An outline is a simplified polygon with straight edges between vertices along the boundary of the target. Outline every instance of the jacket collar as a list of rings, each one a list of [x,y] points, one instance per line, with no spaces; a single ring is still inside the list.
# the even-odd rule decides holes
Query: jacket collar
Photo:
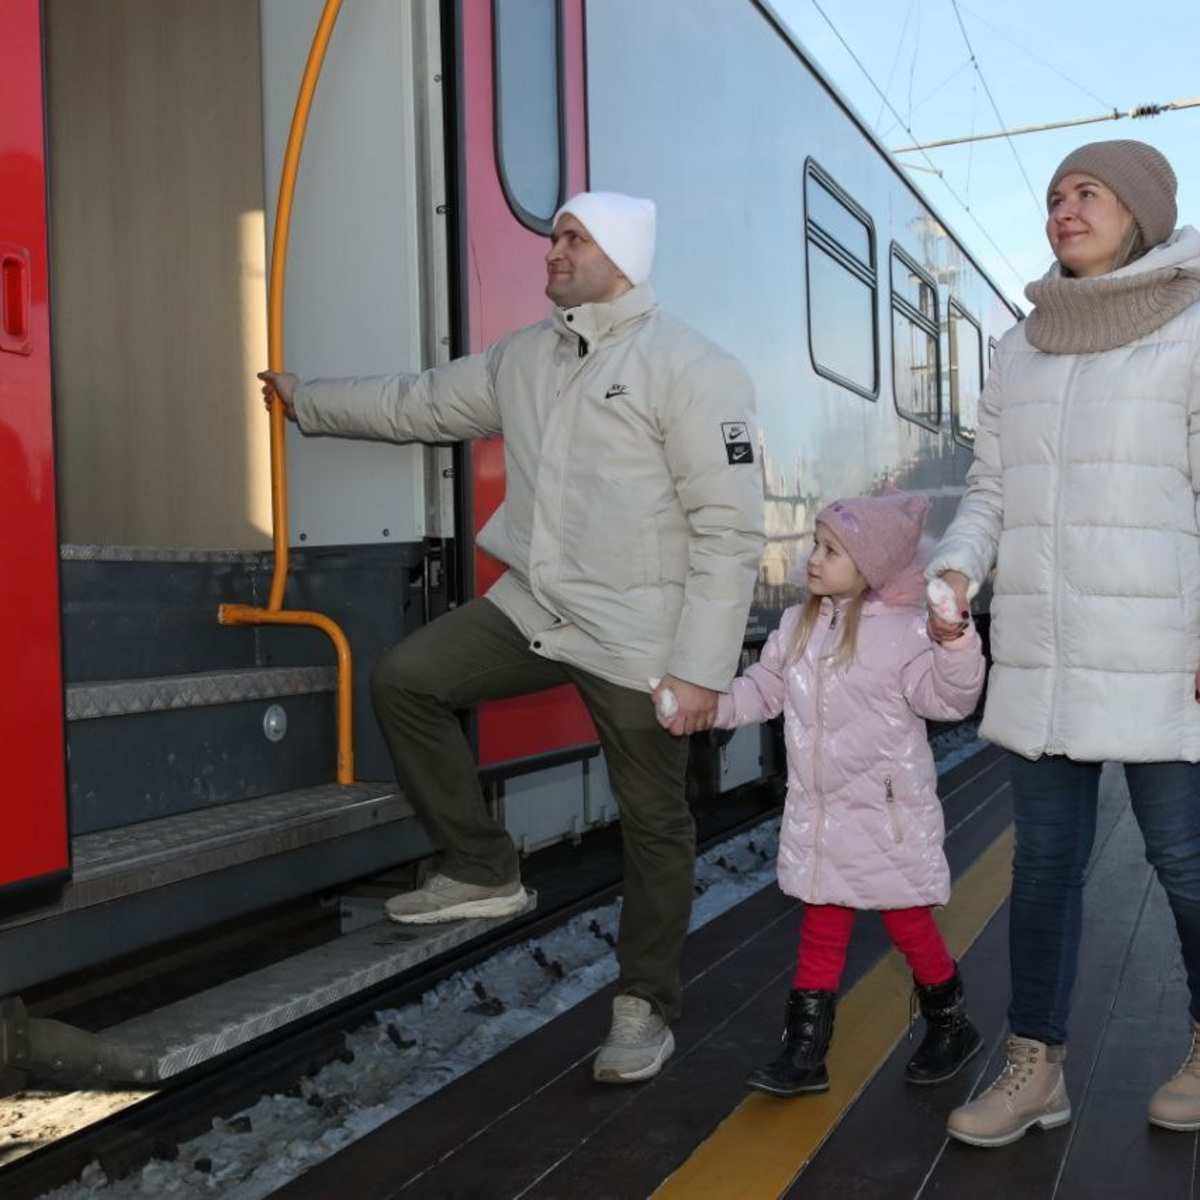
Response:
[[[1200,237],[1190,225],[1174,232],[1171,237],[1130,264],[1102,276],[1079,278],[1064,276],[1057,262],[1041,280],[1029,284],[1024,293],[1036,306],[1024,323],[1025,338],[1036,350],[1057,354],[1099,353],[1125,345],[1154,332],[1200,299]]]
[[[883,615],[894,615],[898,613],[913,614],[923,611],[923,600],[919,602],[908,598],[889,599],[882,596],[878,592],[872,591],[865,594],[862,609],[862,617],[867,618]],[[822,599],[821,611],[823,618],[827,621],[831,619],[834,608],[838,613],[838,621],[842,620],[848,601],[836,603],[828,596]]]
[[[573,340],[582,338],[590,347],[599,344],[611,336],[622,336],[636,323],[658,308],[651,284],[645,283],[628,290],[611,302],[586,304],[567,309],[556,308],[553,320],[556,332],[562,337]]]

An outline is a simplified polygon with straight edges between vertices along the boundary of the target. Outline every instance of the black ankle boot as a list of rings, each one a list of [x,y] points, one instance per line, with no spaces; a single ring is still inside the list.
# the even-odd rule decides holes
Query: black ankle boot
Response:
[[[777,1096],[788,1096],[828,1090],[829,1082],[825,1061],[833,1030],[836,996],[834,992],[822,990],[793,990],[789,995],[780,1054],[770,1063],[751,1072],[747,1079],[748,1087]]]
[[[908,1082],[921,1085],[941,1083],[954,1077],[968,1060],[982,1048],[982,1038],[967,1017],[964,990],[958,970],[943,984],[916,987],[915,991],[927,1028],[923,1041],[906,1068],[905,1077]]]

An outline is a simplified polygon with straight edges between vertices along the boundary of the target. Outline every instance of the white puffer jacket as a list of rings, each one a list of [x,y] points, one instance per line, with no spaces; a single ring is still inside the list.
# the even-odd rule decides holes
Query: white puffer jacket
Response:
[[[1001,340],[980,404],[979,427],[966,495],[929,568],[930,576],[954,568],[979,585],[995,565],[991,671],[982,734],[1028,758],[1059,753],[1081,761],[1200,761],[1200,705],[1193,696],[1200,644],[1200,303],[1195,303],[1150,334],[1115,349],[1089,354],[1051,354],[1034,349],[1019,324]],[[1200,278],[1200,234],[1186,227],[1122,272],[1175,269]]]

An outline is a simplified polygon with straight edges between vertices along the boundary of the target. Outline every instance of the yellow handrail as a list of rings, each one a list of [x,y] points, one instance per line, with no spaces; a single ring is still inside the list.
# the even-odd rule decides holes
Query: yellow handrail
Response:
[[[268,605],[265,609],[242,605],[220,605],[219,622],[228,625],[268,624],[313,626],[325,632],[334,643],[338,666],[337,693],[337,781],[342,784],[353,783],[353,758],[352,659],[348,640],[338,625],[322,613],[282,610],[288,569],[288,536],[285,415],[282,402],[277,395],[272,398],[270,420],[271,489],[274,560]],[[295,186],[305,133],[319,75],[342,0],[326,0],[307,60],[295,108],[283,162],[272,245],[272,257],[268,296],[268,364],[272,371],[284,371],[284,300],[288,238]]]

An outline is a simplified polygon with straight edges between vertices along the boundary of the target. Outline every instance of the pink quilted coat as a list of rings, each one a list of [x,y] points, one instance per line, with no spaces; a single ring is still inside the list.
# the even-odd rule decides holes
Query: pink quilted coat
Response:
[[[944,647],[928,638],[920,579],[906,578],[890,598],[871,593],[864,604],[856,660],[848,667],[835,666],[829,655],[841,634],[834,624],[835,603],[824,599],[818,624],[801,658],[787,661],[801,607],[790,607],[766,643],[760,661],[733,682],[730,693],[721,696],[716,725],[727,729],[760,722],[784,712],[789,779],[776,869],[781,890],[807,902],[876,910],[945,904],[950,894],[949,868],[943,851],[944,821],[924,719],[955,720],[972,713],[984,682],[985,664],[975,629]]]

